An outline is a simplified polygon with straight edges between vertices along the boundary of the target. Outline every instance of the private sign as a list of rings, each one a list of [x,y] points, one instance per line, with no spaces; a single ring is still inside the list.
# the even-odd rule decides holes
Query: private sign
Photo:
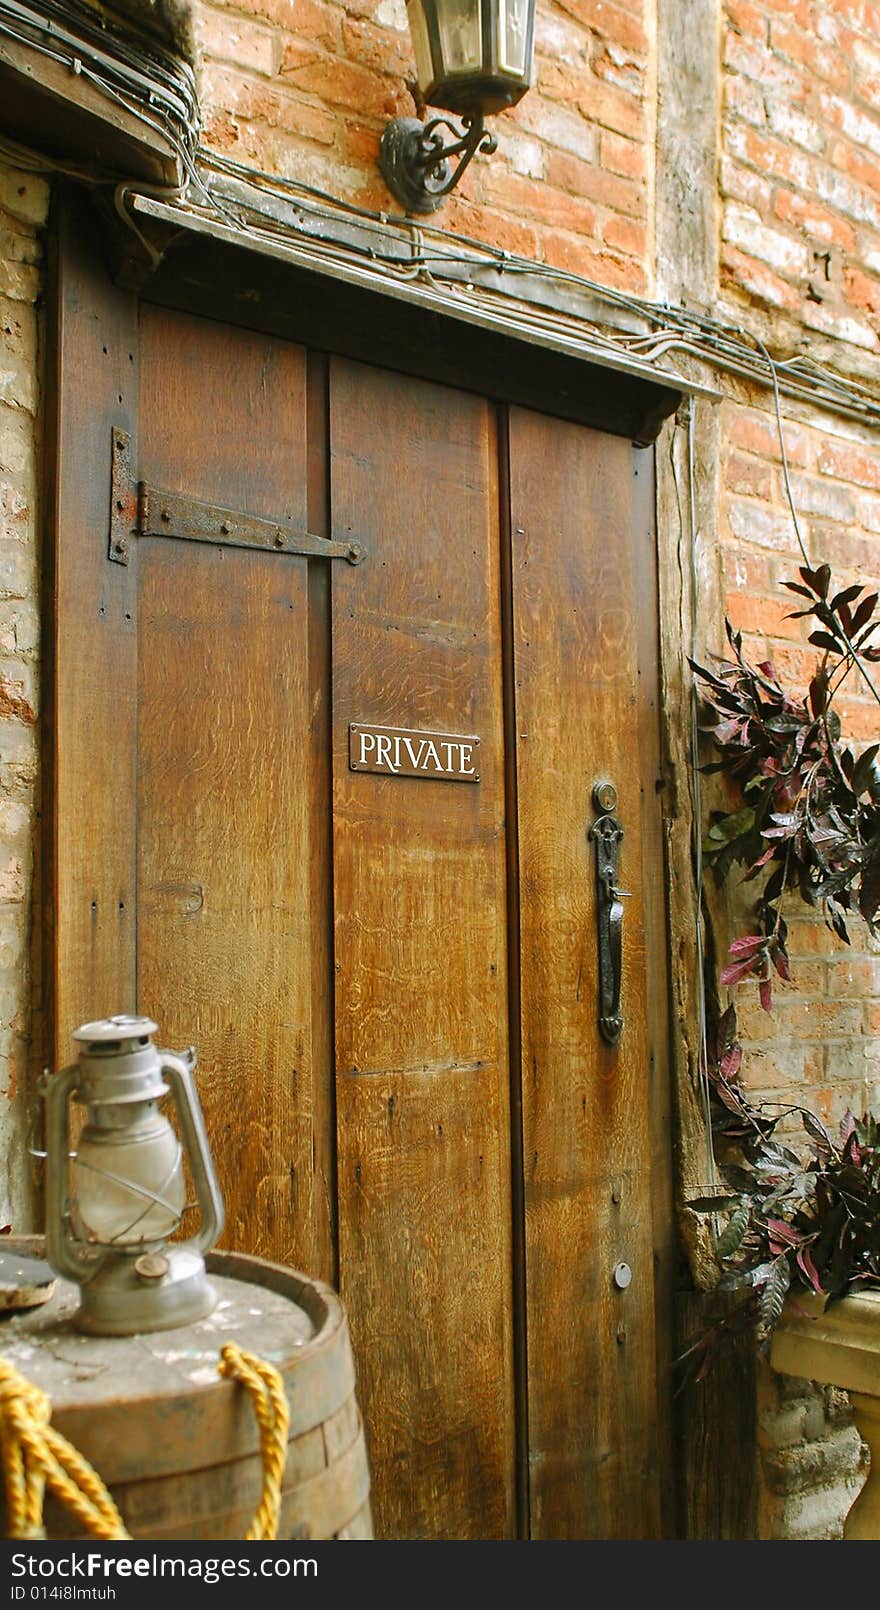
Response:
[[[478,783],[480,779],[477,753],[481,741],[478,737],[351,724],[349,730],[349,757],[351,770],[398,776]]]

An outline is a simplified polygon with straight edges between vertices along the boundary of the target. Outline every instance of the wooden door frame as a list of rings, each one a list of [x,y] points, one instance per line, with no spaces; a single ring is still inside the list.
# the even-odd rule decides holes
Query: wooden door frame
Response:
[[[70,1059],[60,1025],[82,1018],[70,997],[62,963],[72,942],[88,949],[90,936],[84,929],[71,942],[65,929],[66,878],[89,875],[120,914],[116,941],[93,966],[114,971],[120,999],[133,1001],[135,850],[132,828],[118,808],[118,779],[71,777],[63,759],[85,704],[75,677],[76,659],[91,660],[88,729],[115,732],[134,707],[135,647],[125,625],[134,577],[124,566],[109,578],[118,617],[114,631],[85,634],[75,625],[91,566],[106,559],[109,469],[105,486],[65,471],[84,450],[94,427],[94,411],[102,414],[109,444],[111,421],[132,431],[135,456],[137,430],[137,310],[141,300],[279,336],[307,345],[483,394],[639,441],[652,473],[643,478],[644,499],[653,500],[653,455],[647,444],[682,398],[665,384],[548,352],[231,248],[195,239],[169,254],[139,295],[115,285],[106,266],[105,239],[85,192],[59,186],[50,227],[50,292],[46,324],[43,615],[42,840],[38,852],[37,888],[42,920],[36,966],[35,1065],[56,1067]],[[657,1082],[653,1107],[658,1382],[670,1382],[675,1213],[672,1193],[670,1046]],[[93,367],[96,379],[88,417],[71,417],[62,353],[67,350],[75,312],[68,288],[77,281],[74,342],[78,342],[78,362]],[[92,784],[94,840],[73,854],[65,847],[70,792]],[[651,919],[655,936],[664,938],[669,986],[673,973],[665,899],[659,898]],[[663,1490],[666,1535],[677,1535],[672,1470]],[[671,1420],[671,1389],[661,1396],[660,1409]],[[662,597],[669,580],[658,545]],[[90,304],[80,293],[87,281],[95,293]],[[660,643],[660,684],[668,685]],[[660,710],[660,753],[667,753]],[[658,531],[653,505],[645,513]]]

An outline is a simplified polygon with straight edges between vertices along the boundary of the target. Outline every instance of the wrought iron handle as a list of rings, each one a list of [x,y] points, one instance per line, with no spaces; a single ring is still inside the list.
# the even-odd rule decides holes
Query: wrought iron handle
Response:
[[[595,785],[593,791],[593,807],[602,813],[590,827],[588,836],[595,846],[599,1000],[598,1022],[601,1036],[610,1046],[618,1043],[623,1023],[620,1006],[622,963],[622,942],[623,900],[628,892],[619,888],[617,882],[620,844],[624,835],[621,823],[613,813],[617,804],[617,791],[611,783],[602,782]]]

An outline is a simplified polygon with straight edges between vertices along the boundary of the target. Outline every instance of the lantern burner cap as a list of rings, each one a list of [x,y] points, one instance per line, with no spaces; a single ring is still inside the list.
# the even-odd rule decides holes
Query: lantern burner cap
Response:
[[[147,1040],[151,1034],[157,1032],[157,1025],[150,1019],[146,1017],[121,1014],[113,1017],[84,1024],[74,1031],[72,1036],[75,1041],[86,1043],[99,1044],[140,1039]]]

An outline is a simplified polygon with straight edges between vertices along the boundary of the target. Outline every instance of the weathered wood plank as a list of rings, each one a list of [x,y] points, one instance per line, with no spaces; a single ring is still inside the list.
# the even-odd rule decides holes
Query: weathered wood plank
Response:
[[[369,544],[370,559],[356,571],[333,575],[336,1033],[342,1291],[349,1307],[374,1478],[374,1505],[379,1536],[456,1537],[509,1535],[513,1525],[513,1467],[503,765],[500,673],[496,439],[491,409],[480,400],[344,362],[331,367],[332,535],[357,531]],[[481,782],[468,788],[417,778],[362,775],[349,770],[349,722],[481,735]]]
[[[166,1043],[195,1042],[200,1058],[199,1086],[227,1210],[226,1244],[300,1266],[315,1266],[315,1198],[325,1190],[315,1171],[315,1101],[311,1055],[309,700],[307,562],[290,556],[158,539],[140,539],[138,736],[138,989],[140,1006],[158,1021]],[[141,478],[250,512],[306,525],[306,364],[301,350],[201,321],[146,308],[143,316]]]
[[[650,1057],[646,1020],[645,881],[658,870],[646,864],[642,828],[646,776],[639,745],[643,722],[639,666],[640,610],[655,608],[642,549],[633,543],[631,445],[518,410],[510,418],[512,572],[514,604],[522,976],[522,1055],[528,1336],[531,1527],[533,1537],[656,1537],[659,1528],[651,1180]],[[618,1047],[603,1043],[597,1024],[596,873],[588,831],[593,820],[592,786],[600,778],[611,778],[619,794],[616,815],[624,826],[619,883],[633,895],[625,902],[622,991],[623,1032]],[[634,1274],[626,1291],[615,1287],[612,1270],[623,1260]]]

